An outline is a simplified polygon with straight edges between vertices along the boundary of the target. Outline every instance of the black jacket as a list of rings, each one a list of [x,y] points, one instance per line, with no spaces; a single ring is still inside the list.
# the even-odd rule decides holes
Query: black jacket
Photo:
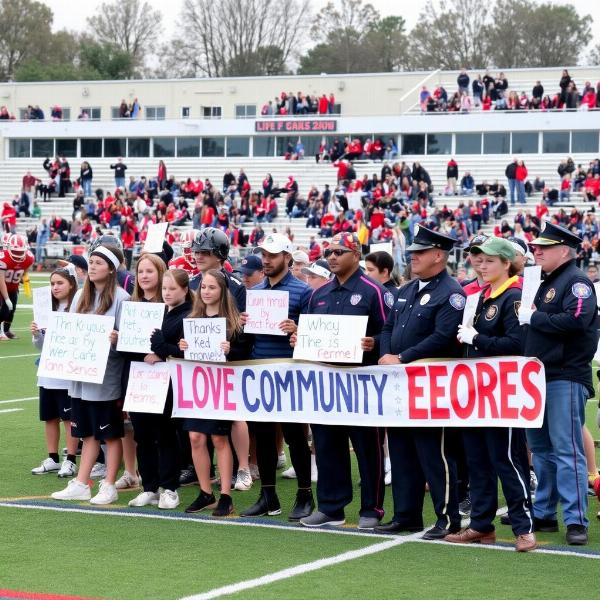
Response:
[[[191,310],[192,306],[190,302],[186,302],[165,313],[161,330],[155,330],[151,337],[151,350],[164,361],[170,356],[176,358],[183,358],[184,354],[179,348],[178,344],[180,340],[184,338],[183,319],[187,317]]]
[[[535,300],[536,311],[534,312],[529,326],[525,326],[524,355],[538,357],[545,365],[546,381],[561,380],[575,381],[586,386],[592,396],[594,393],[591,362],[598,347],[598,329],[600,325],[595,291],[592,283],[582,271],[576,267],[575,261],[571,260],[553,271],[543,280]]]
[[[516,170],[517,166],[516,162],[512,162],[507,165],[505,172],[505,176],[509,179],[515,179],[516,177]]]

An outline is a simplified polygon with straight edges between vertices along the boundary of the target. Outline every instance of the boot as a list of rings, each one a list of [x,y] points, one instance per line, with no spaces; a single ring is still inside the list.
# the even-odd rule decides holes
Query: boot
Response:
[[[311,488],[306,489],[298,489],[295,502],[292,510],[288,516],[288,520],[291,521],[296,522],[303,518],[308,517],[313,512],[315,505]]]
[[[281,514],[281,509],[280,502],[275,490],[274,486],[262,488],[258,499],[256,503],[244,511],[239,515],[242,517],[249,517],[272,516]]]

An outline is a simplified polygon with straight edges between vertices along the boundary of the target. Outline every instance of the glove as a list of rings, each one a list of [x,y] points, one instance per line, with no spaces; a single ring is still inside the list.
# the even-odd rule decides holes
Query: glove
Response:
[[[4,299],[4,302],[9,311],[12,312],[12,311],[14,307],[12,302],[10,298],[9,299],[8,297]]]
[[[475,337],[478,333],[474,327],[460,324],[458,328],[458,339],[461,343],[466,344],[472,345]]]
[[[533,312],[532,309],[521,306],[518,312],[518,319],[520,325],[530,325]]]

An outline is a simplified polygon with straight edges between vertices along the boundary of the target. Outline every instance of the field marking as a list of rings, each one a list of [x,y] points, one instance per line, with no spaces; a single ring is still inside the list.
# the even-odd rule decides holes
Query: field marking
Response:
[[[22,358],[27,357],[40,356],[40,354],[38,353],[33,353],[29,354],[12,355],[8,356],[0,356],[0,359]]]
[[[231,518],[224,520],[201,516],[188,516],[184,513],[175,513],[170,515],[147,512],[141,512],[134,509],[123,508],[117,509],[91,508],[82,508],[75,505],[56,506],[51,504],[33,503],[25,502],[26,498],[0,498],[0,507],[36,510],[45,510],[59,512],[72,512],[84,514],[114,516],[136,518],[190,522],[228,526],[249,527],[282,530],[292,532],[351,536],[378,539],[389,539],[389,535],[364,532],[334,528],[306,528],[301,526],[269,523],[252,521],[242,521],[237,518]],[[50,499],[48,495],[42,498]]]
[[[206,592],[184,597],[180,600],[207,600],[244,591],[314,571],[327,567],[378,553],[411,541],[413,537],[422,533],[422,532],[404,537],[391,539],[387,541],[373,544],[364,548],[349,551],[326,558],[320,559],[288,568],[266,575],[213,589]]]
[[[0,404],[4,404],[22,402],[34,400],[38,399],[38,395],[34,397],[29,397],[13,399],[5,400],[0,400]]]
[[[19,412],[25,410],[22,408],[11,408],[9,409],[4,409],[0,410],[0,414],[4,413],[8,413]]]

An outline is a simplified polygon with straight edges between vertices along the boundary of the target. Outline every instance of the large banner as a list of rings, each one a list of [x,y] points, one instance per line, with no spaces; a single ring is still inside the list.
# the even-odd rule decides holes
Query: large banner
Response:
[[[483,426],[537,428],[542,426],[545,403],[545,378],[543,365],[536,359],[521,357],[500,357],[483,359],[425,362],[402,365],[347,368],[282,360],[269,362],[250,361],[223,365],[175,360],[169,361],[174,397],[173,416],[212,419],[393,427],[430,427],[439,426],[476,427]]]

